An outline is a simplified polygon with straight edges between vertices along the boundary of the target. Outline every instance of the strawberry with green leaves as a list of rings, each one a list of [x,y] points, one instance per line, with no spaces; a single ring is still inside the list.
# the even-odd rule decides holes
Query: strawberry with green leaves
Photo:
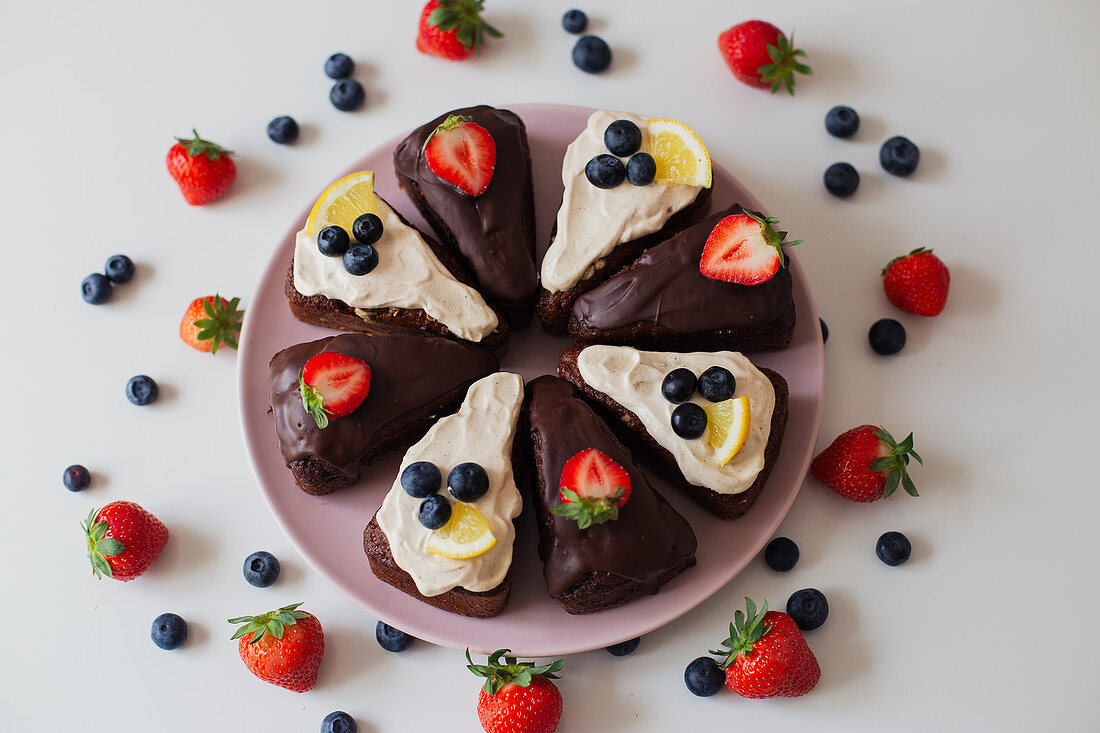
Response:
[[[325,647],[323,630],[318,619],[310,613],[297,610],[301,603],[296,603],[256,616],[245,616],[227,620],[232,624],[243,624],[231,638],[239,641],[238,648],[240,656],[248,669],[259,679],[296,692],[306,692],[314,686]]]
[[[166,162],[170,174],[177,183],[187,203],[195,206],[207,204],[226,193],[236,178],[236,167],[231,156],[233,152],[201,137],[193,128],[193,138],[176,138],[177,142],[169,151]]]
[[[746,597],[746,612],[736,611],[734,621],[730,626],[728,639],[723,642],[724,649],[710,651],[725,658],[718,666],[726,672],[726,687],[745,698],[797,697],[806,694],[815,687],[820,678],[820,666],[795,622],[785,612],[769,611],[766,600],[759,610],[751,599]]]
[[[921,247],[890,261],[882,272],[884,291],[889,301],[898,308],[915,315],[934,317],[942,312],[946,304],[950,283],[950,274],[946,265],[929,249]]]
[[[811,473],[817,480],[845,498],[859,502],[870,502],[891,496],[900,484],[912,496],[918,495],[913,481],[907,472],[911,457],[923,466],[923,459],[915,452],[912,432],[900,444],[883,428],[871,425],[862,425],[840,435],[826,448],[814,458],[811,464]]]
[[[794,95],[795,73],[811,75],[813,70],[798,58],[805,57],[807,53],[794,47],[792,34],[790,40],[773,24],[760,20],[749,20],[731,27],[719,35],[718,44],[720,52],[736,78],[747,85],[759,88],[770,88],[774,94],[782,87]]]
[[[495,142],[490,132],[467,116],[449,115],[426,139],[423,148],[423,154],[430,170],[443,181],[448,183],[467,196],[479,197],[487,190],[495,170],[496,154]]]
[[[486,37],[501,38],[503,34],[480,17],[485,0],[429,0],[424,7],[420,17],[416,47],[420,52],[451,60],[463,60],[480,52]]]
[[[299,376],[299,389],[304,407],[314,419],[319,429],[327,427],[330,419],[345,417],[359,407],[369,392],[370,380],[370,369],[366,362],[337,352],[324,351],[314,356],[306,362]]]
[[[552,680],[558,678],[564,662],[560,659],[546,665],[536,666],[531,662],[518,662],[515,657],[508,656],[510,649],[499,649],[489,656],[486,665],[475,665],[467,648],[468,670],[486,680],[479,694],[477,709],[479,719],[486,733],[553,733],[556,729],[562,713],[563,706],[561,694]]]
[[[93,509],[82,524],[86,536],[88,555],[95,577],[107,577],[122,581],[129,581],[143,574],[157,558],[167,542],[169,533],[165,525],[153,515],[136,503],[125,501],[115,501],[98,510]]]
[[[244,314],[239,308],[240,298],[229,300],[216,295],[193,299],[186,311],[180,325],[180,336],[184,343],[200,351],[215,354],[222,345],[237,349],[239,335]]]
[[[600,524],[617,519],[620,510],[630,498],[631,484],[629,474],[621,465],[599,450],[590,448],[581,451],[569,458],[564,465],[559,485],[561,503],[551,508],[553,514],[576,521],[581,530],[595,524]]]
[[[709,278],[744,285],[756,285],[770,280],[780,268],[787,264],[784,248],[796,246],[804,240],[785,242],[787,231],[776,231],[773,226],[780,220],[748,211],[724,217],[718,222],[706,240],[700,262],[700,273]]]

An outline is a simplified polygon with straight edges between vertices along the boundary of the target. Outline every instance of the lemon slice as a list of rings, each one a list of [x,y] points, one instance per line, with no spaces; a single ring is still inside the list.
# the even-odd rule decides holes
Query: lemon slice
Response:
[[[742,396],[703,406],[708,418],[708,442],[714,449],[720,465],[725,465],[741,450],[747,439],[750,427],[750,405],[748,396]]]
[[[360,171],[348,175],[331,184],[318,199],[308,217],[305,229],[307,236],[314,237],[326,226],[334,225],[342,227],[350,236],[355,219],[363,213],[374,213],[374,171]]]
[[[450,520],[443,527],[431,533],[426,545],[427,549],[441,556],[454,559],[466,559],[475,557],[484,553],[496,544],[497,540],[492,534],[487,521],[477,509],[468,503],[455,502]]]
[[[654,158],[657,168],[655,180],[663,183],[696,185],[708,188],[712,185],[712,172],[710,159],[706,147],[695,131],[680,121],[668,119],[649,119],[647,123],[647,133],[649,140],[648,151]]]

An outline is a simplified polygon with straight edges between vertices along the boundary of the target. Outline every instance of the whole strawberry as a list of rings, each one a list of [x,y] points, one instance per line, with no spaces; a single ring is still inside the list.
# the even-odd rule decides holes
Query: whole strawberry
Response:
[[[176,137],[177,143],[169,150],[166,161],[169,173],[177,183],[187,203],[194,205],[204,205],[223,195],[230,187],[236,177],[236,167],[231,157],[232,152],[210,141],[202,139],[193,128],[193,138],[188,139]]]
[[[319,620],[311,614],[297,610],[301,603],[296,603],[256,616],[245,616],[227,620],[232,624],[243,624],[231,638],[239,640],[238,648],[240,656],[249,670],[260,679],[296,692],[306,692],[314,686],[324,651],[324,634]]]
[[[168,540],[169,532],[163,523],[136,503],[125,501],[115,501],[98,510],[93,509],[81,525],[86,534],[88,554],[94,574],[98,578],[107,577],[122,581],[129,581],[143,574],[157,558]]]
[[[815,687],[820,678],[820,666],[794,621],[785,612],[769,611],[766,600],[758,611],[753,601],[746,597],[746,612],[736,611],[734,622],[730,624],[730,637],[722,644],[727,648],[710,653],[726,656],[718,666],[726,671],[726,687],[742,696],[748,698],[793,697],[804,695]]]
[[[490,655],[486,665],[474,665],[467,648],[468,669],[476,675],[487,679],[479,695],[477,709],[479,719],[486,733],[553,733],[557,727],[563,708],[561,694],[551,680],[558,679],[557,673],[563,668],[563,660],[557,660],[548,665],[536,666],[530,662],[517,662],[516,658],[507,655],[510,650],[501,648]]]
[[[238,339],[244,312],[238,309],[240,298],[234,298],[228,301],[218,295],[193,299],[180,323],[180,337],[188,345],[200,351],[214,353],[223,345],[238,349]]]
[[[463,60],[479,52],[484,45],[485,35],[499,39],[503,34],[480,18],[485,0],[429,0],[421,12],[416,47],[420,52],[452,60]]]
[[[887,297],[892,304],[905,311],[920,316],[935,316],[942,312],[946,304],[950,282],[950,273],[945,264],[929,249],[917,248],[909,253],[891,260],[882,271],[884,289]]]
[[[910,456],[923,466],[923,461],[913,448],[913,433],[899,443],[883,428],[870,425],[863,425],[841,434],[811,462],[811,473],[816,479],[845,498],[859,502],[870,502],[890,496],[900,483],[911,496],[918,496],[917,490],[907,470]]]
[[[808,75],[813,74],[811,68],[797,59],[807,54],[793,46],[793,33],[790,40],[775,26],[762,20],[749,20],[733,26],[719,35],[718,40],[719,50],[736,78],[748,85],[759,88],[771,87],[773,94],[782,86],[793,96],[794,90],[795,72]]]

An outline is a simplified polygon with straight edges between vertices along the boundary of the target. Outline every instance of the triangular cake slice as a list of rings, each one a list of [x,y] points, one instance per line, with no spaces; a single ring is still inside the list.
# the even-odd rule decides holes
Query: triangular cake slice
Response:
[[[498,372],[473,383],[457,413],[440,419],[423,438],[406,452],[397,479],[364,532],[364,548],[375,576],[430,605],[461,615],[483,618],[499,614],[507,600],[511,585],[511,568],[516,519],[522,510],[522,498],[515,478],[521,474],[522,451],[515,437],[523,399],[523,380],[518,374]],[[433,516],[439,521],[441,511],[449,518],[440,528],[429,528],[440,522],[420,519],[425,501],[434,504]],[[465,485],[453,489],[452,473],[465,475]]]
[[[298,485],[309,494],[321,495],[357,483],[361,470],[396,451],[403,450],[420,438],[437,415],[451,413],[462,401],[470,384],[500,368],[497,358],[487,350],[450,339],[402,334],[343,334],[289,347],[272,357],[269,369],[270,404],[281,452]],[[322,429],[303,402],[300,378],[307,361],[325,351],[346,355],[365,362],[370,371],[369,389],[361,404],[347,416],[331,419]]]
[[[721,219],[746,212],[740,205],[735,204],[647,250],[634,263],[576,300],[569,323],[569,333],[578,344],[599,343],[629,345],[641,348],[684,351],[713,350],[761,351],[782,349],[790,344],[795,324],[795,307],[792,292],[792,279],[789,267],[782,267],[768,280],[751,286],[706,277],[699,268],[705,242]]]
[[[448,250],[413,227],[381,197],[373,193],[373,173],[365,170],[335,182],[319,199],[304,226],[296,235],[293,257],[284,288],[293,314],[303,322],[341,330],[374,333],[418,333],[456,338],[502,352],[510,333],[507,325],[473,286],[468,275]],[[364,274],[351,274],[340,255],[323,254],[317,238],[328,225],[343,228],[352,246],[357,244],[352,225],[357,216],[373,213],[381,220],[382,236],[371,244],[377,263]]]
[[[550,595],[570,614],[586,614],[618,606],[646,593],[655,594],[663,584],[694,564],[697,539],[688,522],[650,486],[645,475],[605,422],[581,399],[571,383],[547,374],[528,383],[525,409],[537,481],[534,506],[539,535],[539,554],[544,564],[544,575]],[[582,528],[581,522],[562,513],[561,483],[565,466],[572,457],[593,448],[625,470],[631,490],[614,518]]]
[[[778,455],[788,413],[788,388],[785,380],[775,371],[757,367],[741,353],[727,351],[678,353],[642,351],[626,346],[595,345],[568,349],[560,356],[559,374],[576,386],[631,446],[651,458],[665,476],[707,510],[724,519],[733,519],[748,510],[761,492]],[[681,431],[692,413],[706,415],[701,432],[690,438],[673,428],[673,413],[683,406]],[[686,381],[676,380],[686,390],[666,398],[665,381],[674,370],[686,369],[692,376]],[[721,434],[713,433],[719,412],[739,418]],[[710,384],[710,390],[697,388],[695,382]],[[711,369],[712,379],[700,379]],[[730,435],[739,436],[742,440],[727,439]]]
[[[641,115],[597,110],[590,116],[584,130],[568,147],[563,161],[562,178],[564,190],[551,241],[539,271],[541,284],[536,310],[545,328],[552,333],[564,333],[576,299],[634,260],[647,248],[662,241],[695,222],[706,212],[710,197],[709,158],[706,162],[706,186],[663,182],[660,177],[645,185],[632,185],[628,179],[608,189],[595,186],[586,175],[586,165],[597,156],[609,154],[604,135],[611,123],[622,119],[636,125],[642,134],[641,153],[656,153],[656,142],[647,131],[649,120]],[[621,163],[629,163],[628,156],[622,156]]]
[[[450,111],[416,129],[398,145],[394,153],[394,164],[399,184],[433,228],[442,243],[450,248],[472,274],[479,290],[505,317],[514,329],[525,325],[531,318],[537,285],[535,263],[535,217],[530,155],[524,122],[511,111],[479,105]],[[426,157],[425,145],[431,135],[446,122],[454,125],[456,119],[476,125],[489,134],[495,151],[495,161],[487,188],[479,195],[470,195],[433,172]]]

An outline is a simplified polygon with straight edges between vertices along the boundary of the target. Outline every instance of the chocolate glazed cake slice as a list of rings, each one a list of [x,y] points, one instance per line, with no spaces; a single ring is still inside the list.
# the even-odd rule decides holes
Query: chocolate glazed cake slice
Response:
[[[643,348],[681,351],[729,349],[739,351],[760,351],[784,349],[790,343],[796,323],[790,270],[785,266],[764,283],[746,285],[709,278],[700,272],[700,261],[706,241],[717,224],[727,216],[746,213],[742,206],[734,204],[646,251],[636,262],[577,299],[569,323],[569,333],[578,344],[601,343],[627,345]]]
[[[500,310],[513,328],[523,327],[531,318],[537,283],[535,264],[535,224],[530,155],[524,122],[512,112],[482,105],[452,110],[416,129],[398,145],[394,153],[394,165],[399,183],[445,245],[449,246],[476,279],[477,287],[490,303]],[[467,119],[487,131],[495,146],[495,163],[487,188],[479,196],[470,195],[433,173],[426,156],[425,143],[437,128],[454,117]]]
[[[398,334],[345,334],[288,347],[274,356],[270,364],[270,403],[281,452],[298,485],[309,494],[320,495],[357,483],[361,470],[394,452],[406,449],[423,435],[437,416],[453,412],[463,399],[470,384],[500,368],[497,358],[483,348],[443,338]],[[304,404],[299,380],[307,360],[327,350],[365,361],[370,370],[369,391],[359,406],[347,416],[330,419],[322,429]]]
[[[645,475],[609,428],[578,395],[572,384],[548,374],[527,384],[525,407],[537,482],[533,501],[539,534],[539,554],[544,564],[544,575],[550,595],[570,614],[585,614],[619,606],[643,594],[655,594],[663,584],[695,564],[696,537],[687,521],[650,486]],[[627,474],[631,491],[613,518],[581,528],[581,521],[560,514],[562,473],[570,459],[590,449],[597,450]]]

